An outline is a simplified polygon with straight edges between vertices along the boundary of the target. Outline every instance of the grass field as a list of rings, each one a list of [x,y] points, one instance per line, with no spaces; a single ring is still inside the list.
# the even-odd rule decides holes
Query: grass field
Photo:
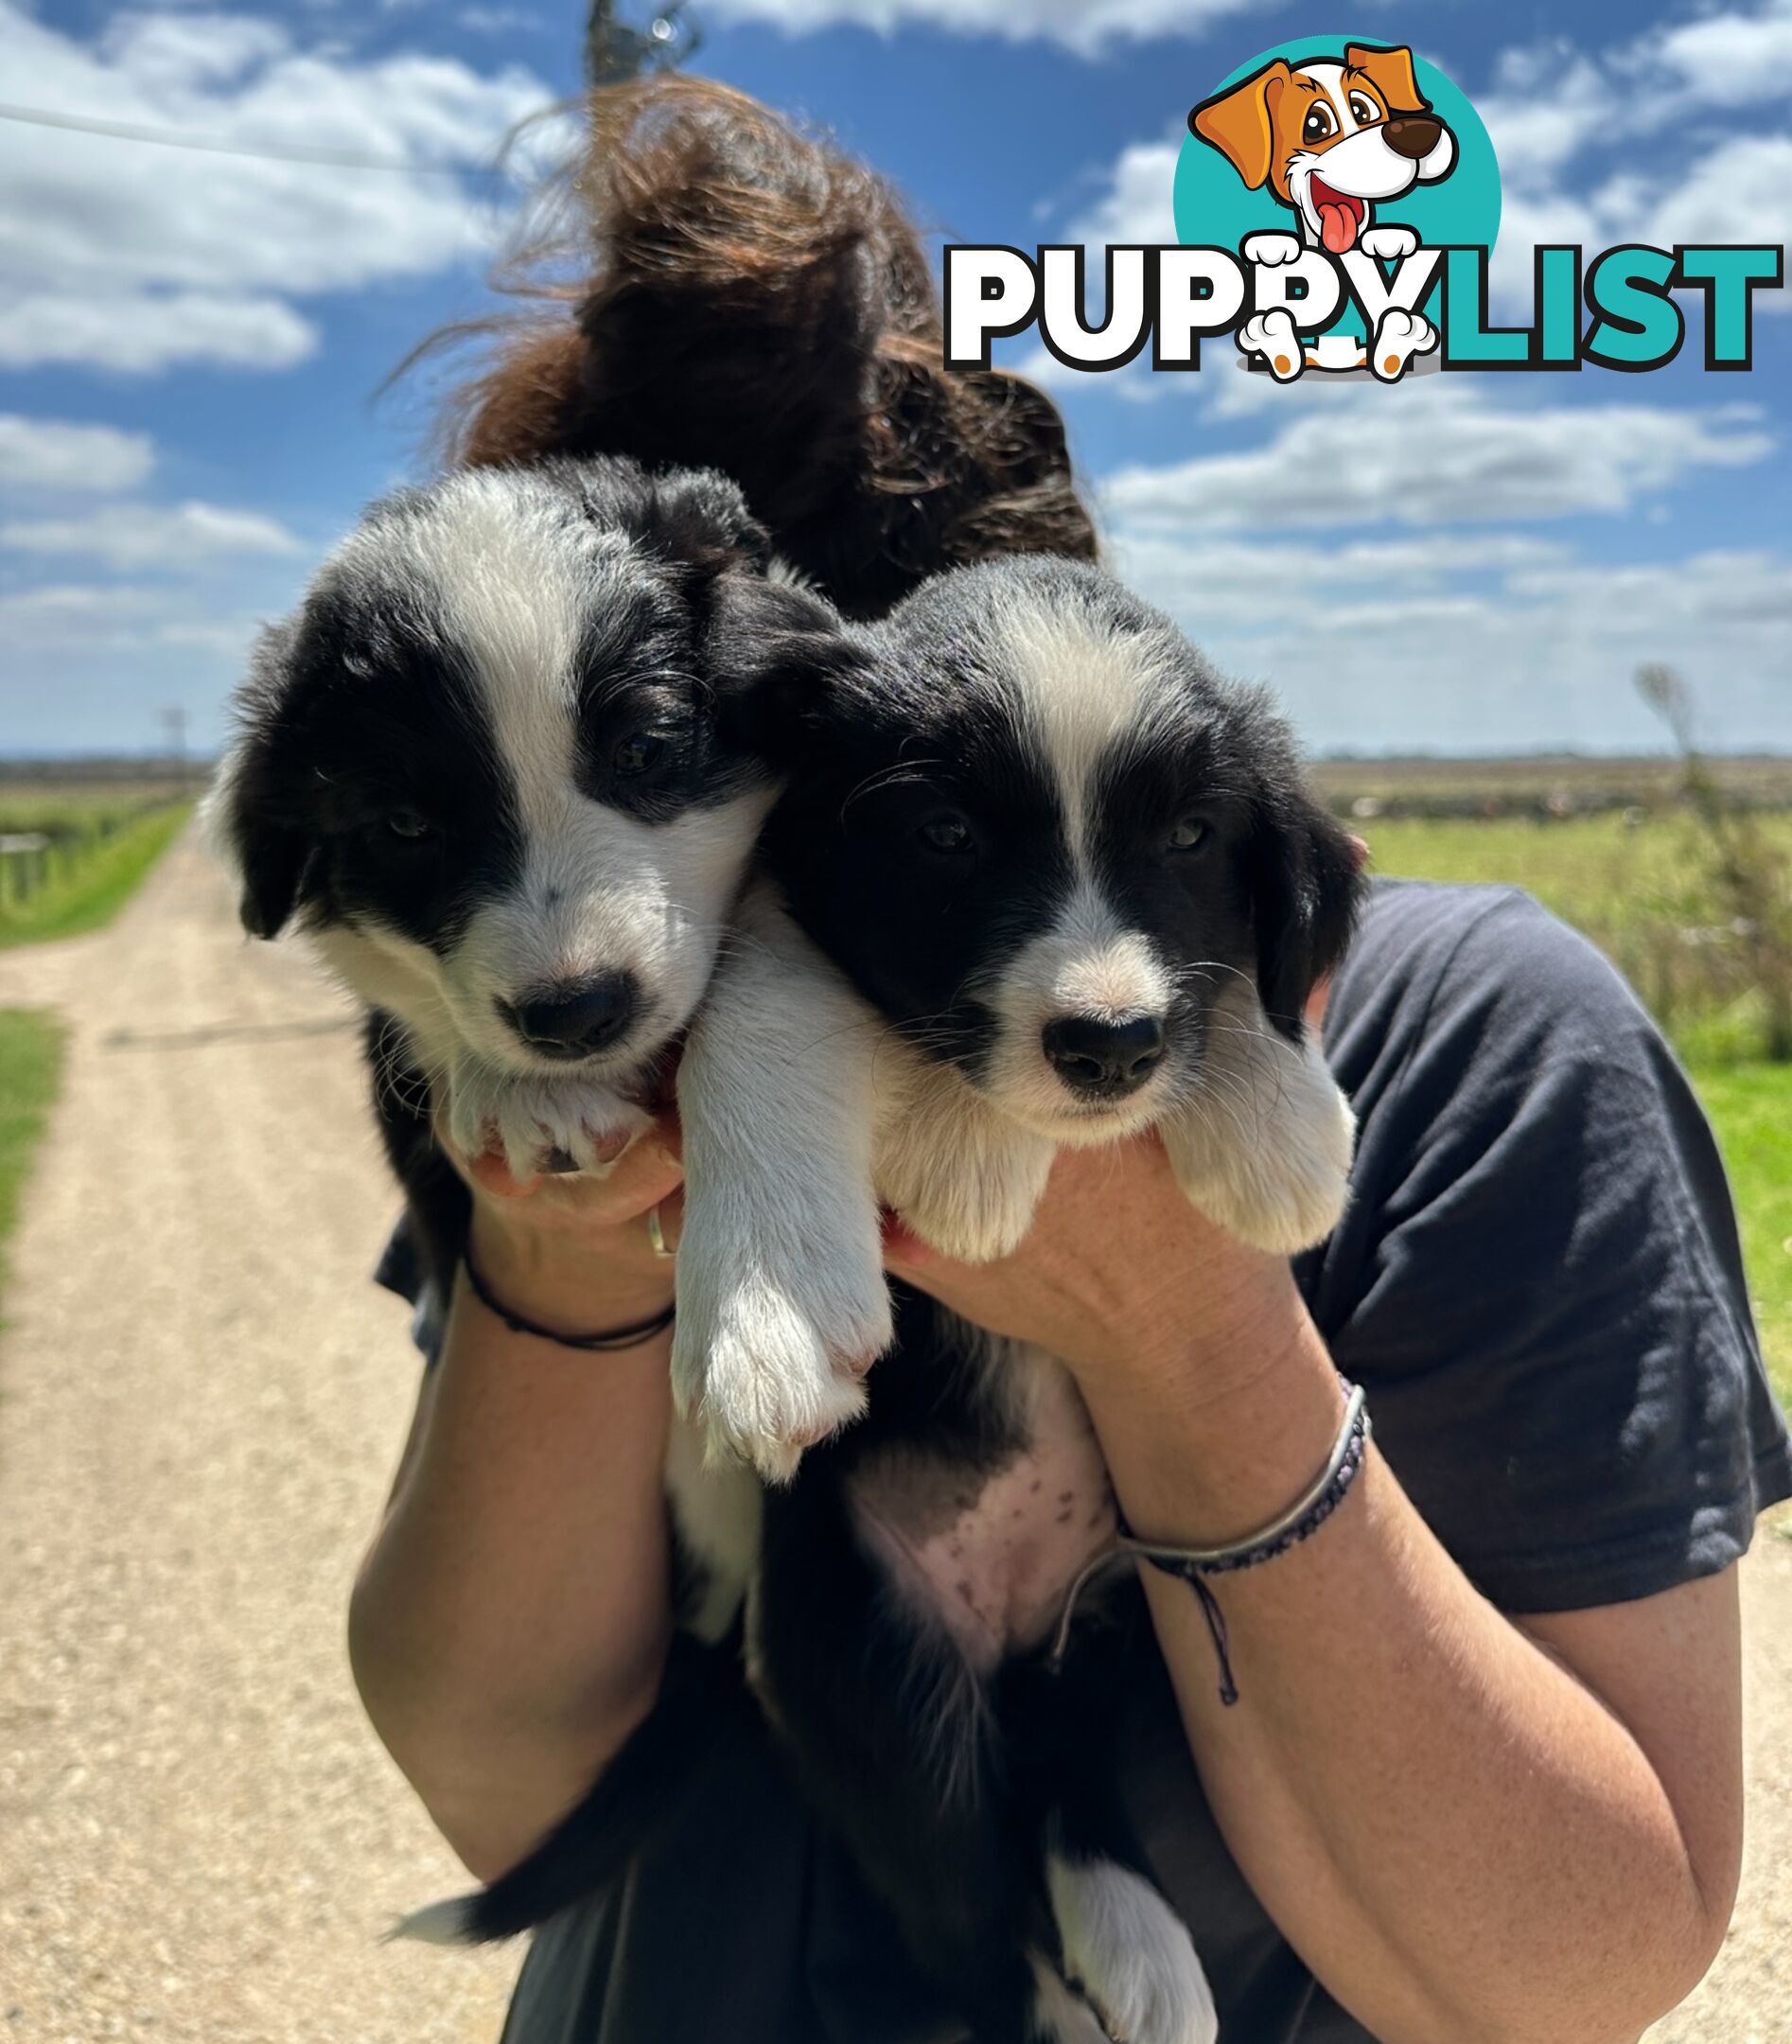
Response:
[[[1755,1062],[1748,1056],[1753,1032],[1750,993],[1708,969],[1717,943],[1705,942],[1718,914],[1708,894],[1703,847],[1692,819],[1676,812],[1650,813],[1637,823],[1615,814],[1563,821],[1369,819],[1356,825],[1369,842],[1377,871],[1393,875],[1463,883],[1501,882],[1521,886],[1600,944],[1624,969],[1668,1028],[1688,1063],[1724,1150],[1735,1193],[1755,1302],[1768,1358],[1782,1397],[1792,1404],[1792,1066]],[[1775,844],[1792,852],[1792,815],[1762,819],[1761,827]]]
[[[9,879],[0,875],[0,948],[81,934],[103,927],[126,902],[191,814],[191,802],[168,802],[149,808],[119,803],[114,793],[81,797],[26,795],[17,800],[0,798],[0,833],[50,831],[76,826],[85,835],[66,872],[54,865],[50,880],[22,900],[16,898]],[[96,834],[102,815],[117,819],[113,834],[102,840]]]
[[[5,1284],[5,1244],[17,1217],[20,1195],[59,1081],[63,1033],[55,1018],[40,1013],[0,1010],[0,1295]]]

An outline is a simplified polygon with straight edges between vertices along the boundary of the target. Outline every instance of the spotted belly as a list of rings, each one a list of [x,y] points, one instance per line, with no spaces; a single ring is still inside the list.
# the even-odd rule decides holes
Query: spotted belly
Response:
[[[852,1503],[857,1529],[901,1595],[955,1641],[973,1669],[987,1673],[1006,1657],[1040,1646],[1055,1630],[1068,1588],[1089,1561],[1112,1543],[1118,1530],[1117,1509],[1100,1451],[1082,1402],[1063,1366],[1035,1352],[1011,1394],[1019,1446],[993,1469],[975,1469],[913,1442],[894,1444],[867,1459],[852,1479]]]

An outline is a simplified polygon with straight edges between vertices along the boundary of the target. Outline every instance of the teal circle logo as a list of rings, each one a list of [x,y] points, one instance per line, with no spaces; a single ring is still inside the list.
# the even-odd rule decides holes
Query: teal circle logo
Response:
[[[1202,102],[1181,149],[1174,180],[1173,207],[1177,238],[1184,245],[1217,246],[1237,252],[1247,236],[1276,233],[1298,236],[1309,247],[1355,235],[1350,200],[1301,210],[1276,171],[1297,150],[1323,173],[1327,143],[1340,143],[1338,114],[1326,104],[1312,114],[1312,102],[1330,98],[1303,82],[1302,64],[1340,65],[1348,49],[1358,54],[1373,114],[1385,116],[1389,130],[1402,114],[1401,82],[1410,76],[1428,113],[1445,127],[1455,147],[1446,173],[1430,180],[1423,174],[1398,196],[1371,199],[1375,225],[1410,228],[1423,246],[1481,246],[1491,250],[1497,238],[1502,209],[1501,181],[1492,141],[1467,97],[1436,66],[1405,49],[1344,36],[1316,36],[1279,43],[1235,70]],[[1286,92],[1232,92],[1279,63],[1289,66],[1294,78]],[[1362,318],[1347,307],[1330,330],[1362,330]],[[1302,114],[1331,134],[1302,133]],[[1192,124],[1221,101],[1224,109],[1203,120],[1209,139]],[[1426,309],[1435,319],[1435,290]],[[1339,91],[1335,71],[1326,80]]]

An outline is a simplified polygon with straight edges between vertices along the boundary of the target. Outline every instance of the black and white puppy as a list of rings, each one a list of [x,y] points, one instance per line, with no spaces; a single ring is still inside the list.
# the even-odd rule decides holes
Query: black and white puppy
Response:
[[[1094,568],[1018,559],[939,577],[862,638],[873,654],[814,699],[801,770],[771,818],[742,934],[679,1078],[689,1134],[675,1382],[683,1408],[703,1415],[713,1447],[749,1457],[774,1481],[788,1475],[799,1452],[863,1409],[867,1366],[890,1338],[876,1196],[941,1253],[974,1262],[1008,1254],[1025,1236],[1057,1149],[1159,1129],[1187,1196],[1248,1242],[1289,1254],[1325,1238],[1340,1211],[1354,1135],[1351,1114],[1303,1024],[1303,1002],[1346,942],[1358,895],[1353,846],[1308,790],[1289,731],[1262,694],[1223,683],[1168,621]]]
[[[1062,1660],[1045,1652],[1070,1584],[1114,1540],[1117,1515],[1097,1442],[1068,1370],[1047,1353],[970,1330],[917,1295],[900,1294],[894,1336],[879,1256],[878,1194],[926,1239],[960,1258],[1000,1255],[1025,1234],[1056,1148],[1159,1128],[1188,1195],[1250,1241],[1290,1251],[1326,1234],[1344,1202],[1352,1120],[1302,1022],[1306,998],[1346,944],[1359,892],[1353,847],[1307,790],[1289,731],[1259,695],[1222,684],[1172,625],[1093,569],[1012,560],[944,575],[868,630],[809,704],[802,764],[769,821],[743,941],[721,967],[679,1072],[689,1195],[680,1258],[677,1390],[712,1442],[785,1479],[766,1494],[760,1545],[738,1552],[751,1680],[802,1782],[891,1909],[916,1959],[963,2008],[981,2044],[1210,2044],[1215,2009],[1188,1931],[1155,1889],[1120,1809],[1114,1777],[1115,1630],[1137,1586],[1116,1577],[1084,1598]],[[423,1935],[498,1936],[540,1920],[617,1867],[624,1811],[652,1806],[643,1775],[676,1782],[676,1746],[656,1718],[537,1855],[481,1896],[424,1913]]]
[[[778,779],[764,744],[769,698],[801,687],[835,646],[832,611],[775,575],[766,540],[734,485],[710,472],[649,474],[626,460],[596,460],[463,472],[378,503],[320,570],[295,616],[264,635],[238,701],[239,731],[210,799],[212,832],[239,876],[244,926],[265,939],[296,922],[326,966],[368,1007],[378,1118],[428,1264],[445,1287],[463,1246],[468,1199],[433,1137],[436,1112],[469,1154],[498,1141],[514,1172],[604,1167],[668,1091],[667,1057],[705,993]]]

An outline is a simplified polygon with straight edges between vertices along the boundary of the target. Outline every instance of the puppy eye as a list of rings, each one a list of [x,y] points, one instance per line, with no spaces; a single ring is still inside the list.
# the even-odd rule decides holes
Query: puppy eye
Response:
[[[432,834],[432,826],[427,818],[414,809],[405,808],[391,813],[387,819],[389,829],[393,835],[404,840],[413,842],[426,838]]]
[[[1193,817],[1180,820],[1169,833],[1167,840],[1168,850],[1178,853],[1188,853],[1199,849],[1211,836],[1211,826],[1204,820]]]
[[[1369,125],[1379,122],[1382,116],[1380,108],[1361,94],[1351,94],[1348,104],[1352,116],[1360,125]]]
[[[1334,132],[1336,124],[1328,105],[1315,103],[1308,114],[1302,131],[1304,142],[1313,143],[1325,140]]]
[[[662,761],[670,748],[666,739],[648,731],[637,731],[624,738],[614,748],[611,757],[612,769],[622,778],[636,778],[649,772]]]
[[[920,827],[918,835],[923,843],[934,852],[954,855],[969,853],[975,846],[974,835],[967,819],[960,815],[948,813],[935,817]]]

